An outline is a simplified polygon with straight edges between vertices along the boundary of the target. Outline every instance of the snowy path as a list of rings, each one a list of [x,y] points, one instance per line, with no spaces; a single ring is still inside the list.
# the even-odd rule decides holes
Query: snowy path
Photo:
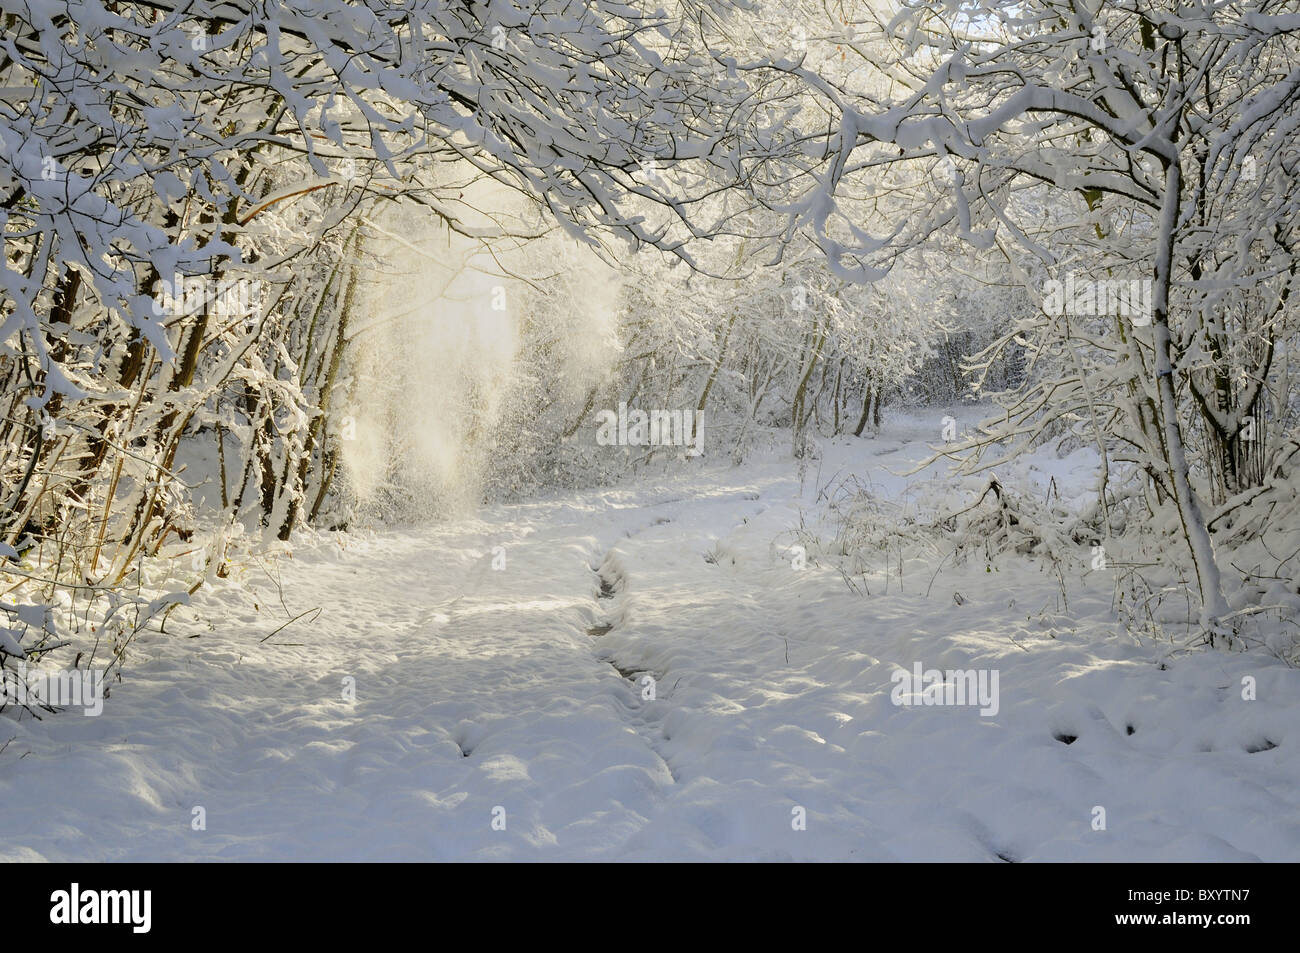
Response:
[[[323,535],[280,564],[283,600],[268,575],[200,597],[195,608],[215,624],[181,623],[141,644],[102,715],[4,723],[13,740],[0,758],[0,857],[36,859],[796,859],[905,860],[1300,859],[1300,689],[1296,673],[1263,656],[1193,655],[1161,669],[1159,648],[1137,646],[1097,619],[1109,601],[1108,588],[1072,593],[1073,616],[1039,613],[1056,583],[1033,572],[986,578],[941,575],[927,599],[924,578],[863,599],[826,568],[794,572],[781,552],[810,501],[788,466],[767,465],[695,478],[689,485],[650,485],[492,510],[450,525],[338,541]],[[919,661],[926,667],[998,669],[1001,710],[984,718],[973,708],[905,708],[890,703],[891,672]],[[1257,678],[1259,701],[1239,700],[1241,675]],[[319,605],[320,611],[259,642],[286,619]],[[656,678],[654,700],[643,698],[642,674]],[[207,830],[192,830],[193,808],[204,808]],[[1106,808],[1107,830],[1092,829],[1096,806]],[[504,547],[505,569],[492,569],[494,546]],[[806,830],[792,829],[796,808],[806,811]],[[342,698],[347,677],[355,679],[355,702]],[[496,808],[504,808],[505,830],[493,828]]]

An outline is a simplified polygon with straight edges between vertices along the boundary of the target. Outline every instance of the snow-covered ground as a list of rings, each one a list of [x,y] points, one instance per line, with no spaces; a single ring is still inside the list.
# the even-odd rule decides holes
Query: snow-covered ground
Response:
[[[661,859],[1061,861],[1098,860],[1300,860],[1300,675],[1265,654],[1184,653],[1127,636],[1110,615],[1112,582],[1104,572],[1063,580],[1016,561],[912,571],[856,595],[827,564],[794,569],[792,528],[819,523],[822,487],[848,472],[892,501],[918,492],[929,475],[899,476],[937,436],[929,422],[899,419],[874,439],[836,441],[804,474],[776,456],[738,469],[692,460],[671,477],[485,510],[454,523],[371,533],[304,536],[291,558],[248,568],[172,614],[167,631],[139,641],[101,716],[3,717],[0,760],[0,858],[20,860],[458,860]],[[996,714],[975,706],[896,705],[896,671],[921,667],[997,673]],[[1039,453],[1002,481],[1055,478],[1067,494],[1092,478],[1077,462]],[[1242,699],[1243,677],[1255,679],[1256,700]]]

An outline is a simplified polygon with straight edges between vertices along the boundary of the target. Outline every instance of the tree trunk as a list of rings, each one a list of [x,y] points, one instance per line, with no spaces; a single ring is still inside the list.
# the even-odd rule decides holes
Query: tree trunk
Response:
[[[1222,592],[1221,579],[1208,529],[1192,486],[1174,387],[1169,316],[1169,293],[1172,276],[1173,247],[1181,199],[1181,170],[1176,159],[1167,166],[1156,257],[1152,315],[1156,384],[1161,417],[1164,458],[1170,474],[1184,538],[1188,545],[1197,577],[1202,601],[1201,622],[1212,645],[1221,634],[1231,646],[1231,632],[1222,626],[1229,610]]]

